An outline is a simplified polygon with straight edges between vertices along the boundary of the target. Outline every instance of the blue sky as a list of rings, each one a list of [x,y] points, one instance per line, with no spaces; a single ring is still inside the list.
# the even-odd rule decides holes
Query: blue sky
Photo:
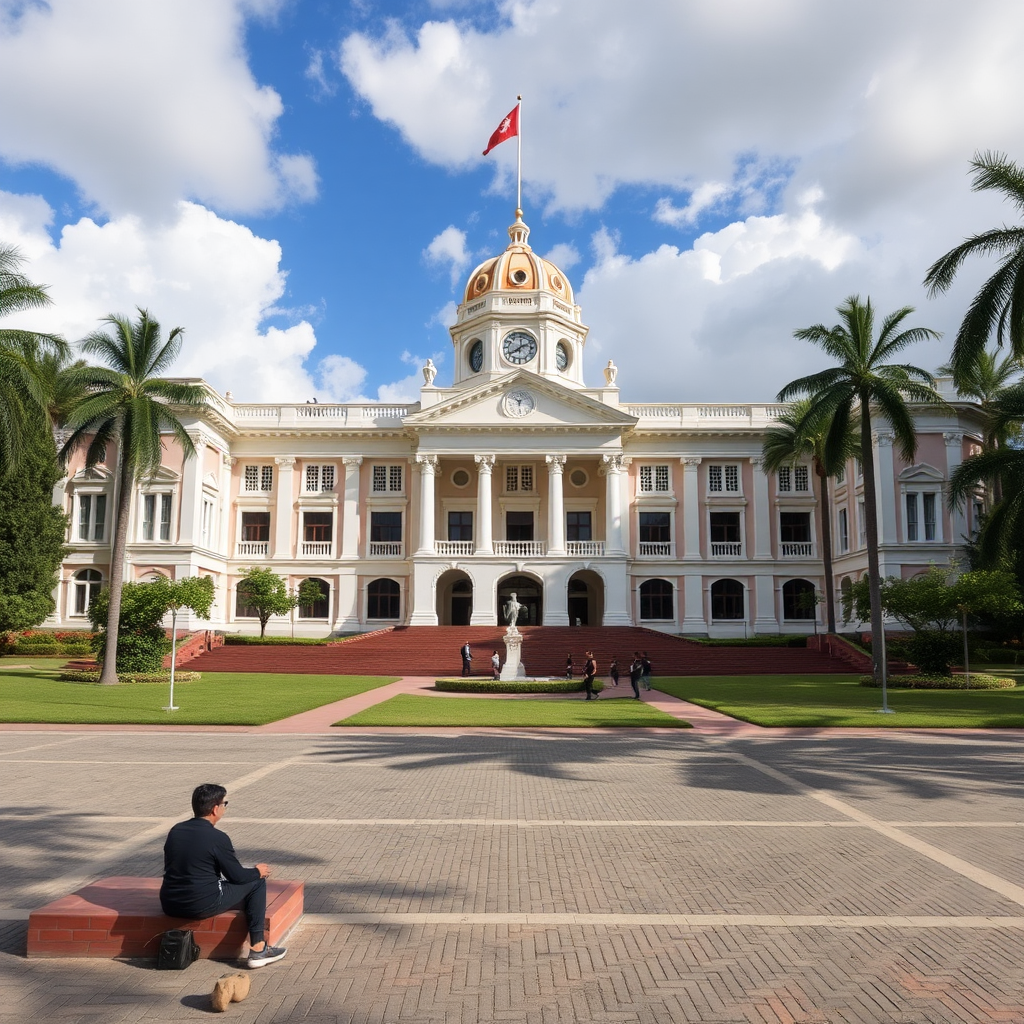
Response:
[[[504,247],[514,205],[514,142],[479,156],[491,131],[523,92],[525,217],[534,247],[564,266],[590,328],[587,379],[613,357],[625,398],[672,401],[770,400],[786,380],[821,363],[815,352],[792,340],[792,329],[826,319],[849,293],[870,294],[882,309],[912,303],[920,323],[951,333],[983,267],[969,268],[951,296],[928,300],[919,284],[929,263],[965,235],[1013,215],[969,190],[966,165],[976,149],[1001,149],[1024,160],[1023,72],[1014,45],[1024,18],[1017,0],[909,0],[897,6],[882,0],[651,0],[626,10],[610,0],[565,5],[546,0],[327,3],[315,0],[64,0],[40,3],[0,0],[0,89],[23,100],[0,109],[0,241],[20,245],[31,277],[49,284],[56,304],[35,324],[81,338],[103,314],[142,305],[188,334],[179,368],[248,400],[415,399],[419,364],[430,355],[450,380],[449,316],[471,266]],[[946,344],[920,347],[912,358],[932,369],[945,357]]]

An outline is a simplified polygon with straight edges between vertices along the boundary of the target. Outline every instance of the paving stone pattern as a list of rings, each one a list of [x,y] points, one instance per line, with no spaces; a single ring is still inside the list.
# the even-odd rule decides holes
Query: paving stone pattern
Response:
[[[0,872],[0,1024],[36,1020],[97,1024],[207,1019],[207,994],[228,965],[202,961],[183,973],[157,973],[147,961],[25,961],[26,910],[102,874],[158,874],[164,831],[187,812],[188,793],[200,781],[222,781],[232,791],[226,826],[245,862],[268,859],[281,877],[305,881],[307,920],[292,937],[287,959],[252,975],[253,994],[228,1014],[246,1024],[553,1022],[937,1022],[1024,1021],[1024,855],[1024,738],[1014,734],[757,735],[722,738],[637,731],[600,733],[438,732],[330,735],[0,732]]]

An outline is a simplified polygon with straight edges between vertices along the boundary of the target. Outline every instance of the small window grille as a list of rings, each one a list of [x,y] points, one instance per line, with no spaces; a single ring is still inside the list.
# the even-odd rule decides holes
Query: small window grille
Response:
[[[246,492],[253,492],[258,490],[259,474],[259,467],[255,465],[246,465],[244,471],[244,487]]]
[[[273,466],[269,465],[265,465],[261,467],[261,489],[268,492],[272,490],[273,484]]]
[[[511,492],[518,491],[519,475],[519,467],[514,465],[510,465],[506,467],[506,491]]]
[[[739,474],[737,465],[728,465],[724,467],[725,473],[725,488],[727,492],[739,492]]]
[[[332,464],[322,466],[322,490],[327,491],[333,489],[335,482],[335,466]]]
[[[794,472],[795,491],[800,492],[807,492],[809,489],[809,476],[808,467],[804,466],[796,466]]]
[[[372,468],[372,490],[375,492],[384,492],[387,488],[387,467],[382,465],[374,465]]]
[[[523,491],[533,491],[533,467],[528,465],[524,465],[520,467],[520,489]]]
[[[778,474],[778,490],[781,492],[788,492],[792,490],[792,473],[790,467],[784,467],[779,469]]]
[[[389,467],[389,490],[392,492],[402,492],[402,466],[398,465],[393,465]]]
[[[658,465],[654,467],[655,473],[655,490],[659,492],[669,492],[669,467],[666,465]]]
[[[653,466],[645,465],[640,467],[639,473],[640,487],[641,492],[649,492],[653,491]]]
[[[721,492],[723,489],[723,476],[722,471],[723,467],[719,465],[710,465],[708,468],[709,475],[708,479],[709,483],[709,491],[714,492]]]
[[[305,469],[305,488],[307,492],[317,492],[321,489],[319,485],[320,479],[320,465],[307,465]]]

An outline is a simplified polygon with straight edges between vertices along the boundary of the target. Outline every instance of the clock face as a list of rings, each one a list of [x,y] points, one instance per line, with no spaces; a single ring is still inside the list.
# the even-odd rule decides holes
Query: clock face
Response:
[[[569,352],[567,347],[564,342],[559,342],[556,347],[555,356],[556,366],[559,371],[565,371],[569,363]]]
[[[517,418],[529,415],[535,409],[535,403],[533,397],[529,392],[517,390],[506,393],[503,404],[506,415]]]
[[[481,340],[477,340],[472,343],[469,354],[469,362],[473,372],[480,372],[483,362],[483,344]]]
[[[537,341],[529,334],[522,331],[513,331],[506,336],[503,343],[503,354],[506,360],[514,364],[525,364],[534,358],[537,352]]]

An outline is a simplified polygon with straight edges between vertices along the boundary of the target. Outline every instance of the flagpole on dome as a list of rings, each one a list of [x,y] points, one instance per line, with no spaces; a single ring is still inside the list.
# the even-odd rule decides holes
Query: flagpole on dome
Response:
[[[522,207],[521,194],[522,168],[522,118],[521,114],[522,102],[522,96],[517,94],[517,106],[518,110],[517,127],[517,211],[521,211]]]

